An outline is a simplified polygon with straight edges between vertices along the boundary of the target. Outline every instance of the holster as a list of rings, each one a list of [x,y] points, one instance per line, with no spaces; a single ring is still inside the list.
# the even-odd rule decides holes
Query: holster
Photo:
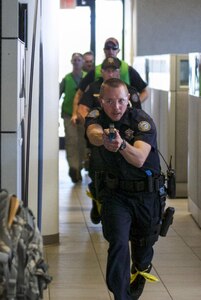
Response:
[[[119,180],[117,175],[113,173],[106,173],[105,176],[105,183],[108,188],[112,190],[114,190],[118,189],[119,185]]]

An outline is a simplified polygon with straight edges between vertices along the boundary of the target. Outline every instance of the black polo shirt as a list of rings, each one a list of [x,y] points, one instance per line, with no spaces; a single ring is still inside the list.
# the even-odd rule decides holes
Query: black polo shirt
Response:
[[[154,123],[150,116],[147,115],[143,110],[139,109],[128,108],[125,113],[122,117],[118,122],[114,122],[106,115],[102,109],[91,111],[85,120],[85,124],[86,128],[92,124],[97,124],[101,125],[104,129],[109,128],[109,123],[114,123],[115,128],[118,129],[122,139],[125,139],[129,144],[133,145],[135,141],[143,141],[147,143],[151,146],[151,150],[142,168],[138,168],[128,163],[121,154],[120,152],[110,152],[103,146],[98,147],[91,144],[92,153],[91,158],[93,162],[93,166],[95,170],[111,171],[117,174],[119,178],[127,180],[133,180],[144,179],[146,175],[145,171],[150,170],[153,175],[160,175],[160,162],[157,147],[157,137],[156,128]]]

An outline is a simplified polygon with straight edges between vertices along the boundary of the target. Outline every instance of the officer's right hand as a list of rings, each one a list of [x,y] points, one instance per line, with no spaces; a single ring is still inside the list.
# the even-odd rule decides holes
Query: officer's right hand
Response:
[[[111,141],[109,137],[109,129],[104,129],[103,138],[103,144],[105,148],[109,151],[113,152],[117,152],[122,142],[122,139],[120,135],[118,130],[115,129],[115,134],[116,132],[115,138]]]

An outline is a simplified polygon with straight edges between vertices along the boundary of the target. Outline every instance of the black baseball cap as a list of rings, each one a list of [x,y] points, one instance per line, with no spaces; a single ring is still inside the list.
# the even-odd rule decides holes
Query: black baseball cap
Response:
[[[103,61],[101,65],[101,69],[105,70],[106,69],[108,68],[119,69],[121,65],[121,61],[118,58],[114,57],[109,57],[107,58]]]

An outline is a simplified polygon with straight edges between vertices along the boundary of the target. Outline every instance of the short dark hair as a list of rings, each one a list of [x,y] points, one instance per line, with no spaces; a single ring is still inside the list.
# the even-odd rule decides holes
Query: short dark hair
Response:
[[[93,51],[88,51],[84,53],[83,56],[87,55],[91,55],[94,56],[94,55]]]
[[[100,98],[102,98],[104,94],[105,87],[108,86],[113,88],[117,88],[121,86],[123,86],[128,93],[128,91],[127,86],[125,82],[118,78],[112,78],[108,79],[102,83],[100,90]]]
[[[72,54],[72,60],[74,56],[80,56],[83,60],[83,55],[80,53],[76,52]]]

